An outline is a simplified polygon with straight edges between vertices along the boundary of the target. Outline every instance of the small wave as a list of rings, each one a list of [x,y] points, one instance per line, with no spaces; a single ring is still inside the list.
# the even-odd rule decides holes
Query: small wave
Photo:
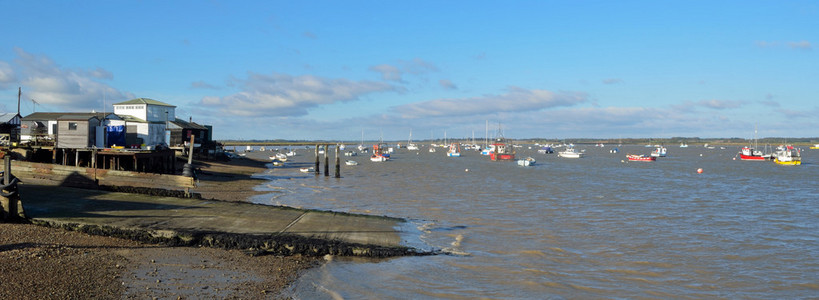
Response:
[[[626,275],[638,276],[649,277],[661,277],[662,275],[658,273],[654,272],[640,271],[628,269],[606,269],[605,272],[616,273]]]

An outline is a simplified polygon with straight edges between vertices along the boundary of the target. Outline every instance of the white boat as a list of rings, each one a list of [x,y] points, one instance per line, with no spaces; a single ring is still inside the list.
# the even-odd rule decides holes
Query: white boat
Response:
[[[410,129],[410,131],[407,146],[407,150],[415,151],[419,150],[419,148],[416,144],[412,143],[412,129]]]
[[[786,146],[781,146],[777,148],[779,149],[774,155],[774,162],[778,164],[785,165],[801,165],[801,151],[798,149],[790,145]]]
[[[291,150],[286,153],[284,154],[287,156],[296,156],[296,152],[293,150]]]
[[[436,149],[435,148],[431,146],[429,149],[429,152],[432,153],[436,152]]]
[[[345,161],[345,164],[349,166],[353,166],[358,165],[358,162],[353,160],[349,160]]]
[[[353,151],[346,151],[344,154],[344,156],[357,156],[357,153]]]
[[[689,146],[687,144],[683,143],[681,143],[680,146],[680,148],[686,148]]]
[[[612,148],[610,151],[610,153],[615,154],[619,152],[619,149],[617,148]]]
[[[517,160],[517,164],[520,166],[531,166],[535,164],[536,162],[536,160],[535,159],[531,157],[528,157],[524,159]]]
[[[667,153],[667,148],[662,146],[658,146],[654,151],[652,151],[650,155],[654,157],[665,157]]]
[[[287,155],[282,153],[277,153],[277,154],[269,156],[269,159],[274,160],[272,161],[278,160],[284,162],[286,162],[288,159]]]
[[[458,143],[451,143],[447,152],[447,156],[450,157],[460,157],[461,155],[460,151],[460,147]]]
[[[584,155],[583,154],[582,152],[578,152],[572,147],[568,147],[567,149],[558,153],[559,157],[570,158],[580,158]]]
[[[300,168],[299,171],[303,173],[308,173],[313,171],[315,169],[312,167],[302,167],[304,168]]]

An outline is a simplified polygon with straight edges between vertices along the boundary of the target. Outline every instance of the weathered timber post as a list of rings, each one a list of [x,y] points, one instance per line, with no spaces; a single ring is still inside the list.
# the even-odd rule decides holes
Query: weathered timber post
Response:
[[[325,176],[329,176],[329,144],[325,144],[325,153],[324,157],[325,159],[324,174]]]
[[[338,144],[337,143],[335,150],[335,178],[340,178],[340,163],[339,152],[340,148]]]
[[[316,175],[320,174],[320,163],[319,150],[319,146],[317,143],[315,146],[315,165],[314,170],[316,174]]]
[[[17,187],[18,179],[13,177],[11,170],[11,157],[7,154],[4,158],[4,170],[2,182],[2,191],[0,191],[0,201],[2,205],[0,211],[2,211],[2,220],[5,222],[11,222],[18,221],[25,218],[25,216]]]

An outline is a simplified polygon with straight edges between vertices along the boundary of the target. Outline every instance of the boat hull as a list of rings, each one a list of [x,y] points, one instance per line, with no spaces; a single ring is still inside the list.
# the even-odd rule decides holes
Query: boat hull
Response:
[[[656,161],[656,158],[658,158],[654,156],[636,155],[627,155],[627,159],[630,161],[645,162],[651,162]]]
[[[514,154],[497,154],[493,152],[491,153],[490,154],[490,158],[493,160],[514,160],[515,158]]]
[[[748,155],[740,154],[740,158],[741,160],[750,161],[764,161],[769,159],[768,157],[762,156],[752,155]]]

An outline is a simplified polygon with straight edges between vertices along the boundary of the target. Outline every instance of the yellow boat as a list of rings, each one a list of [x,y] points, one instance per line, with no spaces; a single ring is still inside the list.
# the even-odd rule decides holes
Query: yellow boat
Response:
[[[811,145],[810,149],[819,149],[819,144],[816,144],[812,146]]]
[[[782,161],[781,161],[777,159],[774,159],[774,162],[781,165],[801,165],[801,160]]]
[[[801,151],[798,149],[790,145],[786,146],[780,146],[778,151],[774,154],[774,162],[781,165],[801,165]]]

